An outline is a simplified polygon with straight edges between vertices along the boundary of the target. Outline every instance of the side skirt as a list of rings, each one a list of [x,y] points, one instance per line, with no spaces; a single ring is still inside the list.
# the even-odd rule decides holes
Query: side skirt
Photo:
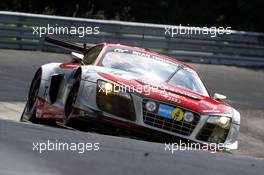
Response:
[[[62,119],[63,117],[64,112],[63,108],[61,108],[57,106],[51,104],[47,102],[43,99],[39,97],[37,98],[36,109],[36,117],[39,118],[56,119]]]

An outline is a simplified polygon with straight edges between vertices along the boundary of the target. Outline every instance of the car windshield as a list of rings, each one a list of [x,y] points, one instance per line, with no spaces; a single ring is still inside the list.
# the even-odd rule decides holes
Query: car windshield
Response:
[[[126,49],[119,48],[109,47],[103,56],[101,62],[102,66],[121,70],[137,74],[139,77],[144,78],[150,79],[158,81],[168,82],[169,84],[174,85],[196,92],[205,96],[209,96],[207,91],[199,77],[196,72],[188,68],[182,66],[169,60],[150,54],[144,52]]]

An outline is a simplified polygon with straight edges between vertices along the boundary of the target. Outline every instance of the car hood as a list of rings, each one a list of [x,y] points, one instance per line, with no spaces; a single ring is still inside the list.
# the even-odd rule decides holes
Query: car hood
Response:
[[[117,84],[123,87],[129,88],[130,92],[137,94],[145,98],[160,101],[166,103],[172,104],[183,107],[196,112],[200,114],[209,115],[211,114],[218,115],[222,114],[227,115],[232,115],[232,107],[226,103],[217,101],[213,99],[183,88],[163,82],[140,77],[135,74],[129,72],[108,68],[102,67],[98,68],[97,66],[97,72],[100,76]]]

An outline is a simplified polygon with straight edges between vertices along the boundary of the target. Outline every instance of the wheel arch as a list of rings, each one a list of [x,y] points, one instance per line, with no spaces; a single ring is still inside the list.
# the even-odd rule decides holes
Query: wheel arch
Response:
[[[49,83],[52,76],[52,75],[56,73],[56,71],[59,67],[61,63],[51,63],[43,65],[38,69],[38,71],[41,70],[41,83],[38,96],[44,99],[46,99],[46,96],[49,95],[48,89],[50,85]]]

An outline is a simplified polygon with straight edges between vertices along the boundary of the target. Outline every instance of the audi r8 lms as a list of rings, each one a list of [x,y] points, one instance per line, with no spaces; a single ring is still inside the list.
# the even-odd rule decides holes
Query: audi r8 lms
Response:
[[[187,64],[172,58],[145,49],[118,44],[108,43],[102,43],[88,49],[66,42],[47,37],[46,41],[71,50],[76,51],[72,53],[73,59],[65,63],[51,63],[41,66],[36,72],[31,84],[26,105],[20,120],[27,120],[35,122],[45,119],[57,121],[62,121],[66,125],[70,125],[74,119],[80,119],[91,120],[95,122],[103,122],[110,126],[121,126],[128,129],[135,128],[139,130],[147,129],[148,133],[152,131],[189,140],[200,143],[207,144],[213,143],[218,144],[222,144],[226,147],[237,148],[237,136],[239,131],[240,121],[240,116],[239,112],[224,101],[226,97],[217,93],[211,96],[206,86],[198,74],[192,67]]]

